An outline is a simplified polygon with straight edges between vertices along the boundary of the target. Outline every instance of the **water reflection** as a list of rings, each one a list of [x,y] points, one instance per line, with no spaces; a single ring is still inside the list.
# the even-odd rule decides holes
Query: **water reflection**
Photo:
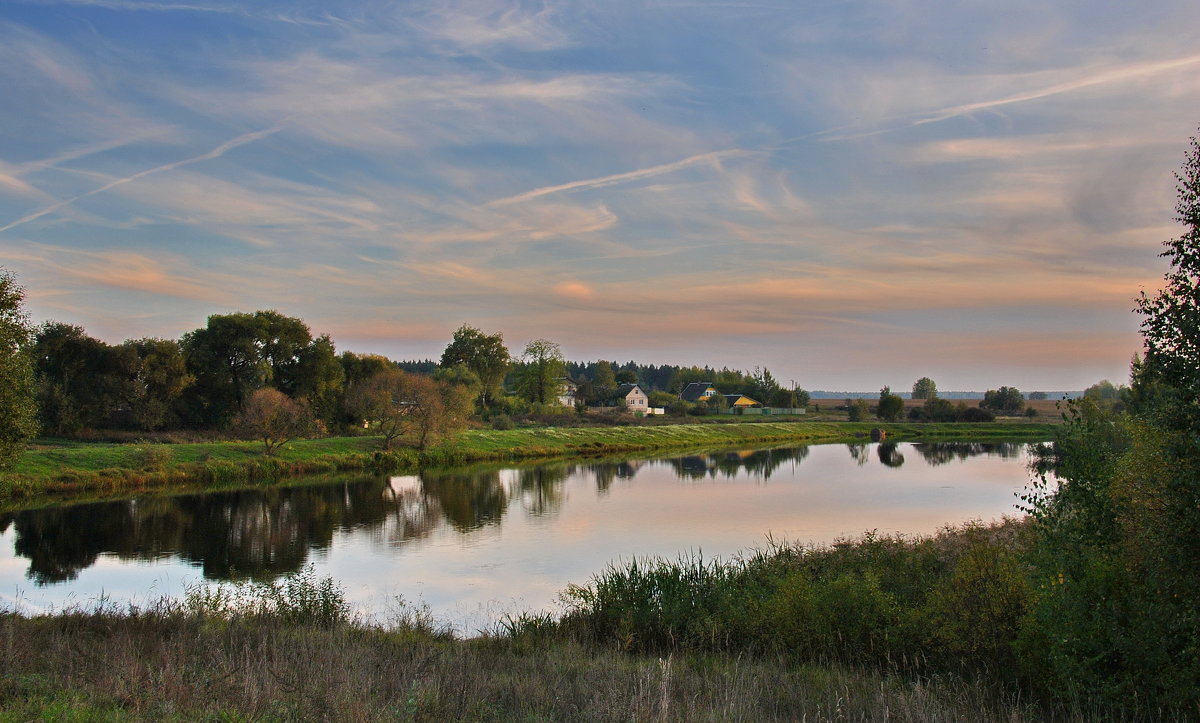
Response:
[[[877,450],[878,458],[883,465],[894,468],[901,467],[904,463],[904,456],[899,452],[897,443],[891,442],[886,442],[878,445]]]
[[[426,471],[417,476],[369,477],[294,486],[62,506],[0,515],[0,535],[12,528],[14,555],[28,560],[27,578],[41,586],[73,580],[105,554],[127,561],[152,561],[176,558],[198,569],[209,580],[270,579],[302,569],[314,552],[328,550],[338,532],[365,529],[388,548],[404,548],[447,526],[464,537],[500,525],[506,516],[553,519],[565,508],[569,478],[593,479],[597,497],[610,495],[617,481],[632,482],[646,469],[669,469],[676,479],[693,481],[744,478],[767,482],[786,465],[790,475],[810,454],[809,446],[698,454],[655,460],[548,464],[518,468]],[[1024,445],[996,443],[930,443],[909,445],[931,467],[986,454],[1009,458],[1021,455]],[[856,467],[870,463],[872,445],[880,464],[896,469],[906,461],[897,443],[847,445]]]

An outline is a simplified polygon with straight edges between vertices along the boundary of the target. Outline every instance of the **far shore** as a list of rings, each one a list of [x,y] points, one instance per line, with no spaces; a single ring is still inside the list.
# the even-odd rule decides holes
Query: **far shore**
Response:
[[[507,430],[478,429],[462,431],[441,444],[423,450],[399,445],[384,451],[381,438],[370,436],[314,438],[291,441],[273,456],[264,456],[261,443],[246,441],[219,441],[176,443],[121,443],[39,439],[11,471],[0,477],[0,509],[31,506],[80,497],[107,497],[163,489],[193,490],[251,484],[269,484],[300,476],[344,472],[385,473],[412,473],[425,468],[454,466],[483,462],[507,462],[596,457],[647,452],[782,443],[825,443],[870,441],[873,429],[885,429],[888,441],[1044,441],[1053,437],[1054,425],[1021,421],[972,424],[791,421],[711,424],[675,424],[647,426],[575,427],[532,427]]]

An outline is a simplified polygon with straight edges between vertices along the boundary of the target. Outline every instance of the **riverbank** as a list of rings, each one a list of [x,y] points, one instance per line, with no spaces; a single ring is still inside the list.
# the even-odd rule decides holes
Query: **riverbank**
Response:
[[[567,428],[544,427],[503,430],[466,430],[442,445],[423,450],[407,447],[384,451],[378,437],[337,437],[291,441],[273,457],[263,456],[261,445],[253,442],[143,443],[123,444],[43,440],[24,455],[12,470],[0,477],[0,507],[42,499],[125,494],[154,489],[199,489],[217,486],[271,483],[298,476],[344,472],[410,473],[423,468],[453,466],[482,462],[527,461],[778,443],[818,443],[868,440],[879,423],[822,422],[750,422],[742,423]],[[1053,425],[1017,422],[977,424],[931,424],[909,423],[885,425],[889,441],[937,440],[1040,441],[1053,437]]]
[[[387,621],[365,621],[351,613],[337,584],[306,571],[274,583],[195,588],[181,601],[162,600],[141,608],[111,604],[41,616],[0,611],[0,720],[173,720],[226,719],[281,720],[901,720],[1041,720],[1051,712],[1011,677],[1014,668],[963,665],[994,654],[992,648],[959,647],[976,639],[976,627],[957,624],[974,618],[977,596],[951,594],[981,559],[1004,560],[1021,545],[1021,524],[1009,520],[996,526],[957,528],[928,539],[870,538],[822,549],[788,548],[720,566],[684,562],[645,567],[639,585],[618,584],[639,570],[619,567],[597,576],[587,588],[567,591],[577,602],[562,618],[523,615],[469,639],[457,639],[420,609],[401,605]],[[1002,598],[986,629],[1003,638],[1005,614],[1024,601]],[[856,608],[863,601],[888,604]]]

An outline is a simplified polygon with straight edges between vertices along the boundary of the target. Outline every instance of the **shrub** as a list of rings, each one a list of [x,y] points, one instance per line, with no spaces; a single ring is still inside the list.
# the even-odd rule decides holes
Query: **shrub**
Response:
[[[978,423],[985,422],[993,422],[996,416],[990,411],[976,407],[966,407],[963,411],[961,417],[961,421],[966,422]]]

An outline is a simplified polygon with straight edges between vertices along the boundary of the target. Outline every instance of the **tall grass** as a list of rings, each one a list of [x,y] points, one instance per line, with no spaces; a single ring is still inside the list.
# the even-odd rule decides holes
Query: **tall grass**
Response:
[[[670,560],[644,560],[607,568],[585,586],[572,587],[563,595],[570,608],[560,623],[564,631],[589,641],[625,650],[663,655],[681,651],[703,650],[720,653],[779,656],[798,663],[870,664],[924,671],[968,671],[987,667],[1002,678],[1016,679],[1014,645],[1029,596],[1018,562],[1021,540],[1019,523],[1011,520],[997,526],[949,528],[933,538],[912,539],[871,534],[859,540],[821,548],[781,545],[730,560],[705,560],[697,556]]]
[[[531,617],[505,632],[460,641],[431,625],[426,613],[410,608],[386,626],[371,625],[350,614],[338,586],[307,571],[275,585],[255,584],[194,588],[183,602],[162,601],[145,608],[119,609],[109,604],[33,618],[0,611],[0,720],[399,720],[403,721],[558,720],[621,721],[789,720],[990,721],[1036,719],[1042,714],[1035,706],[993,686],[946,676],[918,677],[838,665],[790,665],[777,658],[705,654],[631,655],[563,637],[542,619],[542,635],[531,635]]]

